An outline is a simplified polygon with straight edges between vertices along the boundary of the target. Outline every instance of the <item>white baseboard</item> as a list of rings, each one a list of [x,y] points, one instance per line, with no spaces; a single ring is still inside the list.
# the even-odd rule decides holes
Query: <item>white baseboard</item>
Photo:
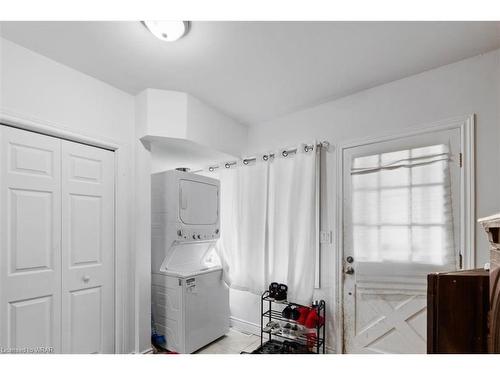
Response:
[[[260,336],[260,326],[257,324],[250,322],[231,316],[230,319],[230,326],[236,330],[241,332],[248,333],[255,335]]]

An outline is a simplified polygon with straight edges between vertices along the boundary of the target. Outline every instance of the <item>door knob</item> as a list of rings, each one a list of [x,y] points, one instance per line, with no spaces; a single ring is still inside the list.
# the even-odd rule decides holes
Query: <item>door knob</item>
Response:
[[[345,270],[345,273],[349,275],[355,274],[354,273],[354,268],[350,266],[347,266]]]
[[[82,277],[84,278],[82,278],[85,283],[89,282],[90,280],[90,276],[86,275],[84,276]]]

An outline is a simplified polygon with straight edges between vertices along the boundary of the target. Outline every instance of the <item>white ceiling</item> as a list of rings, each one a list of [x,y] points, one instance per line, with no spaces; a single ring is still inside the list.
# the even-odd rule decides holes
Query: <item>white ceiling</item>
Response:
[[[138,22],[1,22],[0,33],[3,37],[135,95],[146,87],[184,91],[196,96],[245,124],[252,125],[313,105],[483,53],[500,47],[500,23],[474,22],[193,22],[189,34],[178,42],[168,43],[159,41]]]

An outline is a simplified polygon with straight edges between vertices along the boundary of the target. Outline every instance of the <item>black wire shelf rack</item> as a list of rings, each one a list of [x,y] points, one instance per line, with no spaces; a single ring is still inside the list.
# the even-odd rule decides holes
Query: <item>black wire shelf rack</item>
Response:
[[[310,306],[303,305],[289,301],[277,301],[269,297],[269,291],[265,291],[261,296],[261,302],[260,347],[256,349],[253,353],[264,353],[269,354],[274,353],[307,353],[322,354],[326,353],[325,342],[326,318],[326,305],[324,300],[317,301],[317,303]],[[288,306],[297,307],[306,307],[310,309],[315,309],[319,319],[315,327],[309,328],[299,324],[294,320],[283,317],[282,312],[278,307]],[[295,334],[284,334],[282,330],[278,328],[272,329],[266,328],[266,325],[272,321],[289,323],[291,325],[297,325],[298,329]],[[280,348],[282,349],[272,351],[268,349],[272,346],[274,348]]]

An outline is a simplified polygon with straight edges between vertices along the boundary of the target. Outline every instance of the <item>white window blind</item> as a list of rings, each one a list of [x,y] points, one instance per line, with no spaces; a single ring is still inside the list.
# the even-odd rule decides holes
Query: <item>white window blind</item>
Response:
[[[450,158],[448,145],[440,144],[427,147],[414,148],[353,158],[352,166],[352,238],[355,257],[359,262],[392,263],[406,263],[455,267],[456,261],[453,231],[453,217],[449,166]]]

